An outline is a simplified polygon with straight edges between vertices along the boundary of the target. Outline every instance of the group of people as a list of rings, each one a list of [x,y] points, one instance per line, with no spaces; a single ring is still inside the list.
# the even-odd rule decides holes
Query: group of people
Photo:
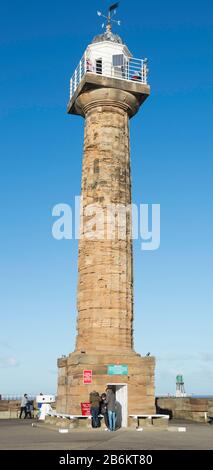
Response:
[[[99,393],[95,391],[91,392],[89,397],[91,414],[92,416],[92,427],[96,428],[100,427],[100,419],[99,414],[103,415],[105,424],[106,426],[106,430],[115,431],[116,419],[116,397],[113,388],[107,386],[106,393],[99,394]]]
[[[24,414],[24,418],[25,420],[28,416],[30,419],[34,418],[34,412],[35,410],[34,405],[34,401],[29,399],[27,394],[24,394],[24,395],[21,401],[21,405],[19,417],[21,420],[23,412]],[[40,402],[41,403],[37,403],[38,412],[36,417],[39,418],[41,410],[42,403]],[[41,397],[43,394],[44,393],[40,393]]]
[[[27,394],[24,394],[24,395],[21,402],[21,407],[19,417],[21,420],[23,412],[24,414],[24,419],[26,419],[28,417],[32,419],[33,417],[34,410],[33,401],[28,398]]]

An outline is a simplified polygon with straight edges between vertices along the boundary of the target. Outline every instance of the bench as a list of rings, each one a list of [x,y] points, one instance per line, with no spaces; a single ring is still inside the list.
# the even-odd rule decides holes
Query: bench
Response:
[[[168,428],[169,415],[157,414],[139,414],[135,415],[129,415],[129,420],[128,424],[130,428],[136,429],[140,429],[144,427],[157,427],[164,428],[164,429]]]
[[[90,415],[85,416],[81,415],[72,415],[64,413],[60,413],[53,411],[52,411],[47,414],[45,418],[45,422],[48,424],[53,424],[60,427],[73,429],[74,428],[92,428],[92,416]],[[100,428],[102,428],[104,424],[103,415],[100,414],[99,416],[101,424]]]

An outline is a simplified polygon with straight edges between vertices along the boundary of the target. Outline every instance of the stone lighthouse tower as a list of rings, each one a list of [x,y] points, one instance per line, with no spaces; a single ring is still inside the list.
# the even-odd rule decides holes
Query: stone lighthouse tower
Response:
[[[140,107],[149,95],[151,89],[147,83],[147,60],[135,59],[120,37],[111,31],[111,19],[109,13],[106,31],[100,35],[96,36],[86,50],[71,79],[68,114],[82,116],[85,120],[80,223],[81,227],[81,234],[79,242],[77,303],[78,314],[77,321],[77,333],[75,351],[68,356],[58,360],[58,384],[57,411],[81,415],[81,403],[88,401],[89,393],[93,390],[103,392],[108,384],[114,386],[117,401],[120,405],[122,426],[127,426],[129,414],[154,413],[154,373],[155,359],[151,357],[142,357],[134,351],[133,342],[133,275],[131,211],[131,181],[129,120],[139,111]],[[143,339],[143,331],[141,331],[141,342]]]

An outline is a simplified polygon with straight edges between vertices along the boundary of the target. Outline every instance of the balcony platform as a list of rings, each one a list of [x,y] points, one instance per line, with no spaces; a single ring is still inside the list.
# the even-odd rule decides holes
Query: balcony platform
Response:
[[[79,95],[85,92],[93,89],[104,88],[113,88],[122,90],[128,92],[132,94],[137,98],[140,106],[150,94],[150,86],[139,81],[135,80],[128,80],[119,78],[119,79],[98,74],[90,72],[85,73],[77,87],[74,93],[71,97],[67,107],[67,111],[69,114],[80,115],[79,111],[75,105],[77,99]]]

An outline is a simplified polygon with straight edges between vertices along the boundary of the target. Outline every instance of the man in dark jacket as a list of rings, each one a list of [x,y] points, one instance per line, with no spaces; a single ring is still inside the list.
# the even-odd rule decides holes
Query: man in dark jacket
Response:
[[[91,392],[89,397],[91,413],[92,417],[92,426],[95,428],[100,427],[99,413],[100,407],[100,402],[101,400],[98,392],[94,391],[92,392]]]
[[[103,414],[105,424],[106,426],[106,430],[109,430],[109,426],[108,413],[106,399],[106,393],[102,393],[101,396],[100,409],[102,416]]]
[[[110,431],[115,431],[116,413],[116,406],[115,408],[116,398],[115,393],[113,389],[108,387],[107,390],[106,397],[106,401],[108,412],[109,427]]]

